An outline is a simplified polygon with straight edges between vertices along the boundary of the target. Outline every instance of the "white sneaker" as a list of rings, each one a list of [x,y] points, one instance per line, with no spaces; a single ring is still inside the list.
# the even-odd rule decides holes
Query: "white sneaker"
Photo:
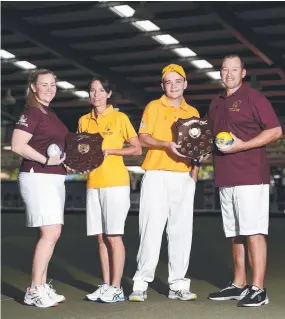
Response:
[[[60,303],[66,300],[66,298],[62,295],[57,294],[56,291],[51,284],[51,280],[48,284],[44,284],[44,288],[45,288],[47,293],[50,297],[52,299],[58,303]]]
[[[24,298],[24,303],[28,305],[33,305],[37,307],[44,308],[52,307],[57,305],[57,302],[50,297],[47,293],[46,289],[43,285],[32,288],[27,288],[27,291]]]
[[[179,299],[185,301],[191,300],[195,300],[197,299],[197,295],[193,293],[189,290],[185,289],[181,290],[177,290],[175,291],[173,290],[169,290],[169,293],[168,298],[171,299]]]
[[[125,300],[124,294],[122,288],[118,288],[113,286],[109,286],[108,290],[105,291],[102,295],[100,299],[100,301],[104,302],[109,303],[121,302]]]
[[[129,301],[143,302],[146,298],[147,300],[147,291],[133,291],[131,295],[129,297]]]
[[[98,285],[98,289],[93,292],[93,293],[86,295],[86,298],[92,301],[96,301],[100,300],[101,296],[107,291],[110,286],[108,284],[104,283],[100,285]]]

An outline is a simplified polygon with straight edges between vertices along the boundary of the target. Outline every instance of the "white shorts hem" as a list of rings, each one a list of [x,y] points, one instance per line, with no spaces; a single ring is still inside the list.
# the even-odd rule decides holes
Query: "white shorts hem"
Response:
[[[26,223],[26,227],[34,228],[39,227],[45,226],[58,225],[64,225],[64,223],[60,221],[53,221],[55,222],[51,222],[40,224],[30,223]]]
[[[102,234],[107,235],[124,235],[124,231],[116,231],[112,232],[108,231],[109,232],[105,232],[101,230],[100,231],[89,233],[87,233],[87,236],[94,236]]]
[[[268,235],[268,230],[249,230],[245,231],[242,231],[233,233],[231,232],[226,232],[225,235],[227,238],[231,237],[244,236],[248,236],[261,234],[264,235]]]

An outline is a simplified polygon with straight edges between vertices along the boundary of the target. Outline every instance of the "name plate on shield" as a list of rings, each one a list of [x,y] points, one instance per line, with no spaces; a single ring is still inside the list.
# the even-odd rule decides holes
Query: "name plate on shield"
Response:
[[[101,165],[104,159],[104,156],[102,150],[102,144],[103,140],[102,136],[98,133],[93,134],[84,132],[85,133],[68,133],[66,137],[66,143],[65,147],[66,157],[65,164],[70,168],[79,172],[90,171],[95,169]]]
[[[182,155],[190,158],[196,160],[200,157],[207,154],[211,153],[213,149],[213,145],[214,139],[212,132],[212,127],[210,119],[208,117],[202,118],[192,117],[187,119],[179,119],[175,122],[174,127],[175,143],[182,146],[176,150]]]

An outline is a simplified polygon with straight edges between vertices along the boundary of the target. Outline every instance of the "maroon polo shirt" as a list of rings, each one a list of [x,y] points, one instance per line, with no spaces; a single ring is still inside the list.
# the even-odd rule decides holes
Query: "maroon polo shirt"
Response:
[[[63,150],[65,145],[65,137],[69,131],[66,127],[59,119],[56,115],[50,108],[42,106],[47,114],[43,113],[38,107],[26,107],[20,116],[15,128],[33,134],[28,144],[42,155],[47,156],[47,149],[52,143],[59,145]],[[44,167],[44,165],[38,162],[26,159],[23,159],[20,169],[20,172],[29,172],[33,168],[35,173],[57,174],[66,175],[66,170],[63,164],[55,166],[48,166]]]
[[[243,141],[247,141],[255,137],[264,130],[279,127],[280,124],[271,104],[261,93],[251,88],[247,84],[243,84],[235,93],[227,97],[225,93],[218,96],[212,100],[210,107],[209,115],[213,122],[213,132],[215,136],[221,131],[231,132]],[[264,146],[245,151],[229,154],[225,154],[215,149],[213,154],[215,185],[219,187],[229,187],[241,185],[248,185],[269,184],[270,180],[270,170],[266,154],[266,147]]]

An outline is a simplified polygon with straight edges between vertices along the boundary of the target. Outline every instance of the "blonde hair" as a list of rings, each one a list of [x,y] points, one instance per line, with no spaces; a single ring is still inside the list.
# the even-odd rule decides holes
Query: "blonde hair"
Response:
[[[46,69],[39,69],[34,71],[29,75],[28,82],[27,94],[26,101],[26,106],[37,107],[39,108],[41,105],[39,101],[36,98],[35,94],[32,89],[32,84],[35,85],[40,75],[52,74],[54,76],[55,80],[56,78],[55,74],[51,71]]]

